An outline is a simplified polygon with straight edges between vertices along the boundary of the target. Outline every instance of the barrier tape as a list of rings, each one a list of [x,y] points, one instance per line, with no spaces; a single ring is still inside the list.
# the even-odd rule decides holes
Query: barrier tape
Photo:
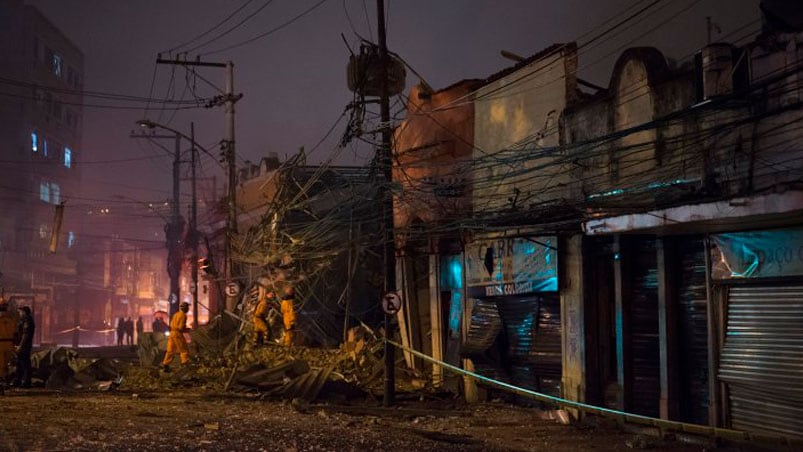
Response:
[[[65,334],[71,332],[77,331],[82,332],[86,332],[107,333],[114,332],[117,330],[113,328],[101,330],[95,330],[85,329],[79,326],[77,326],[72,328],[57,332],[57,333],[54,334]]]
[[[485,383],[496,388],[510,392],[539,401],[565,408],[569,408],[614,419],[620,422],[627,422],[654,427],[665,430],[701,435],[735,441],[760,442],[770,442],[799,447],[803,446],[803,439],[781,435],[763,434],[676,421],[650,417],[587,404],[541,393],[528,389],[519,387],[481,375],[435,359],[425,354],[404,346],[386,338],[386,342],[402,350],[460,375],[466,376]]]

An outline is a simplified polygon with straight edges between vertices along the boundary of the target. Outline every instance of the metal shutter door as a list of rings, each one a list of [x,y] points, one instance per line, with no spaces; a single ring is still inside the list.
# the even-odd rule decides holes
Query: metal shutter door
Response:
[[[799,437],[803,437],[803,286],[734,286],[729,291],[726,337],[720,363],[719,378],[728,384],[732,428],[755,431],[769,430]]]
[[[704,425],[708,424],[708,407],[709,403],[708,382],[707,301],[706,286],[705,249],[701,240],[690,240],[681,244],[681,273],[678,310],[680,377],[682,383],[680,396],[681,420]]]

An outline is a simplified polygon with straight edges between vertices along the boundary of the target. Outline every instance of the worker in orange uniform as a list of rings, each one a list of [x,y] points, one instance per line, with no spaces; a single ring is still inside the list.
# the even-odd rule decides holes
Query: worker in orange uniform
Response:
[[[8,375],[8,368],[14,353],[14,336],[16,331],[17,321],[8,310],[9,306],[5,299],[0,298],[0,396],[4,393],[6,383],[6,379]]]
[[[162,363],[164,371],[169,373],[171,364],[174,354],[178,353],[180,357],[181,365],[189,364],[189,354],[186,340],[183,333],[188,330],[186,326],[187,320],[187,313],[189,309],[189,303],[183,301],[179,306],[179,311],[172,316],[170,324],[170,331],[168,339],[168,343],[166,353]]]
[[[273,298],[273,293],[266,290],[264,287],[260,286],[258,290],[258,302],[254,312],[253,320],[255,336],[255,345],[260,346],[264,345],[266,337],[268,334],[268,319],[267,319],[270,308],[268,302],[270,298]]]
[[[281,310],[285,331],[283,344],[290,347],[293,343],[295,325],[296,323],[296,314],[294,306],[294,297],[295,293],[292,285],[288,283],[282,292],[281,305]]]

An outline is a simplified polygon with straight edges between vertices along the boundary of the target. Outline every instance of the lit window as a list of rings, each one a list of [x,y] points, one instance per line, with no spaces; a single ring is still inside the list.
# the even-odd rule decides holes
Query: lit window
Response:
[[[74,246],[75,242],[75,235],[73,231],[69,231],[68,234],[67,246],[70,248]]]
[[[39,230],[39,237],[44,239],[48,237],[49,235],[49,229],[47,225],[45,224],[41,224]]]
[[[31,148],[33,152],[38,152],[38,136],[36,132],[32,132],[31,135]]]
[[[56,54],[53,54],[52,61],[52,70],[53,74],[59,77],[63,76],[62,75],[62,57]]]
[[[72,167],[71,166],[71,155],[72,151],[69,148],[65,147],[64,150],[64,166],[68,168]]]
[[[41,182],[40,185],[40,200],[47,202],[51,201],[50,200],[50,197],[49,186],[47,182]]]
[[[50,186],[50,198],[52,203],[55,204],[59,204],[60,202],[60,187],[59,185],[55,183],[51,183]]]

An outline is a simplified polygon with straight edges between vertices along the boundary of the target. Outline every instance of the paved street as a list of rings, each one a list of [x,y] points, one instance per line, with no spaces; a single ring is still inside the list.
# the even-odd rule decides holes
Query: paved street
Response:
[[[55,451],[135,450],[340,451],[356,450],[421,451],[516,451],[593,450],[609,451],[657,448],[664,450],[697,451],[704,447],[623,432],[614,428],[586,425],[577,427],[562,425],[535,410],[498,404],[477,405],[470,408],[452,407],[450,400],[439,403],[403,402],[400,407],[387,409],[362,407],[341,408],[331,405],[302,406],[294,403],[261,400],[254,396],[204,393],[193,389],[167,393],[95,392],[61,393],[40,389],[10,391],[0,400],[3,404],[0,420],[0,451],[38,450]]]

